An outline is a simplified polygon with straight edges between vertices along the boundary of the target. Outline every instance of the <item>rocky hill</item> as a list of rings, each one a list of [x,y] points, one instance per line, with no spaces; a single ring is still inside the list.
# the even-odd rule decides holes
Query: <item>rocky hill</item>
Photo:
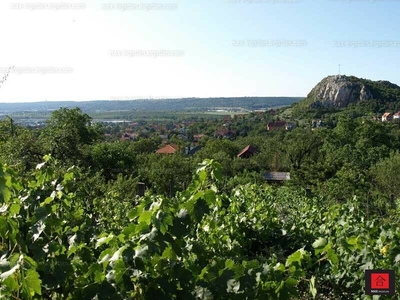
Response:
[[[326,77],[313,88],[306,98],[299,103],[299,107],[310,109],[316,109],[320,108],[327,109],[331,108],[336,109],[345,108],[352,104],[375,107],[371,110],[380,110],[389,108],[394,109],[400,105],[400,87],[387,81],[375,81],[344,75],[340,76],[339,75]]]

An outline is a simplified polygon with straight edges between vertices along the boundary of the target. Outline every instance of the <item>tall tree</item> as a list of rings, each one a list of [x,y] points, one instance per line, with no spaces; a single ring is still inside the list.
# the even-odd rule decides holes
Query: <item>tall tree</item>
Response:
[[[382,160],[373,167],[371,169],[371,173],[380,191],[387,196],[393,193],[396,197],[400,197],[400,172],[399,174],[400,166],[400,153],[392,153],[391,157]]]
[[[100,138],[102,131],[100,130],[100,126],[94,126],[91,121],[91,117],[83,112],[78,108],[73,109],[61,108],[53,113],[48,122],[46,127],[40,135],[40,139],[46,152],[61,160],[68,159],[77,159],[81,157],[81,147],[92,143]]]
[[[283,142],[282,149],[286,156],[292,169],[299,170],[302,166],[305,160],[311,156],[313,152],[318,151],[318,149],[321,144],[319,137],[309,129],[296,128],[296,129],[288,133],[285,137]]]

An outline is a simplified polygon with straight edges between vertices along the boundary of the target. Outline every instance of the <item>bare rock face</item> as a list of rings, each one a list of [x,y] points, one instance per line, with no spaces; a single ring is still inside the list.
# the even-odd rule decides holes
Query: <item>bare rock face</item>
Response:
[[[306,98],[312,99],[312,101],[309,108],[316,108],[320,107],[329,108],[340,108],[347,107],[349,104],[369,100],[373,98],[371,91],[361,82],[355,82],[344,76],[328,76],[315,86]]]

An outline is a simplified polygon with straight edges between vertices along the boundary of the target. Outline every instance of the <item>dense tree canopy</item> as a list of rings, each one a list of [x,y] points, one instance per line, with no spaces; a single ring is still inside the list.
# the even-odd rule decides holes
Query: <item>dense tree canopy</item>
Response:
[[[43,146],[45,152],[50,154],[57,158],[64,159],[77,159],[80,155],[81,146],[90,144],[99,139],[102,132],[98,126],[92,125],[90,116],[82,112],[79,108],[71,109],[61,108],[53,113],[46,127],[41,134],[39,138]]]
[[[332,127],[310,128],[310,123],[301,123],[293,130],[266,131],[265,123],[272,115],[267,113],[257,120],[254,115],[231,120],[228,124],[234,132],[245,126],[248,134],[231,139],[209,136],[198,143],[204,147],[193,154],[185,154],[184,148],[195,144],[176,134],[172,141],[179,141],[180,147],[175,154],[158,154],[156,150],[172,140],[164,141],[159,135],[164,123],[153,127],[153,132],[147,131],[147,136],[125,141],[121,140],[120,133],[112,138],[103,134],[102,128],[93,125],[89,116],[78,109],[61,109],[55,112],[45,128],[33,130],[16,126],[12,135],[8,122],[0,122],[0,294],[11,299],[244,299],[316,299],[330,298],[364,299],[364,269],[394,269],[398,272],[400,229],[395,225],[400,215],[400,153],[400,131],[396,123],[382,123],[366,118],[340,117],[331,122]],[[272,171],[290,172],[291,181],[267,184],[263,174]],[[227,121],[208,123],[204,121],[190,129],[197,134],[208,126],[210,132],[220,129]],[[249,144],[258,150],[247,158],[238,158],[238,153]],[[138,196],[138,182],[146,185],[145,196]],[[147,122],[136,122],[135,127],[152,127]],[[400,286],[396,283],[397,297]]]

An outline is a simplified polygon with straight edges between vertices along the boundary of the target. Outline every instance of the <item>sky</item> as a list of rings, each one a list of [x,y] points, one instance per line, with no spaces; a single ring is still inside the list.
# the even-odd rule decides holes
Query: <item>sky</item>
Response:
[[[9,1],[1,0],[0,5],[0,25],[2,29],[0,40],[0,102],[119,100],[194,97],[292,96],[303,97],[324,77],[331,75],[342,74],[375,80],[387,80],[400,85],[399,63],[400,59],[400,19],[397,15],[400,8],[400,1],[392,0],[177,0],[108,1],[80,0],[41,2],[35,0]]]

